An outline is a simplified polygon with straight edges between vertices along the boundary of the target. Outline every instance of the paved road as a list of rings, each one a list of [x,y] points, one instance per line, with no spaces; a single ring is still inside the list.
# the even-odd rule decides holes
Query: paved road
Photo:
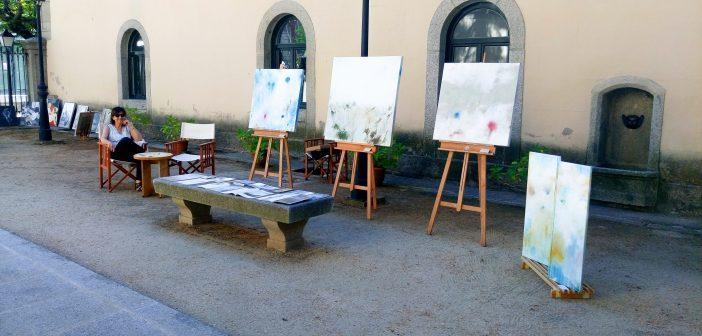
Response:
[[[56,254],[6,231],[0,229],[0,335],[186,335],[223,335],[219,331],[175,310],[104,277]]]

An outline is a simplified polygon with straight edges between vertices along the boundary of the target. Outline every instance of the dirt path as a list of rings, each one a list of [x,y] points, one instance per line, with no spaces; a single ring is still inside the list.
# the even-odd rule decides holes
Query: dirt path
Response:
[[[598,220],[590,220],[583,279],[597,290],[595,300],[563,301],[549,299],[547,287],[531,272],[519,269],[523,208],[489,205],[488,248],[477,245],[479,231],[475,214],[441,212],[433,237],[423,234],[433,199],[398,188],[380,188],[390,203],[381,207],[373,221],[366,221],[362,210],[337,204],[332,213],[311,220],[306,230],[307,250],[282,255],[265,249],[265,232],[256,219],[219,210],[212,211],[216,223],[188,231],[176,225],[177,209],[168,198],[144,198],[124,187],[111,194],[97,190],[97,150],[93,141],[81,142],[64,133],[54,133],[55,138],[67,140],[65,145],[35,146],[36,130],[0,130],[0,227],[46,247],[74,261],[179,310],[233,334],[254,335],[423,335],[518,334],[591,335],[654,334],[698,335],[702,332],[702,238],[671,232],[663,232]],[[240,174],[247,168],[231,162],[218,161],[218,175]],[[305,189],[329,193],[330,186],[315,179],[298,185]]]

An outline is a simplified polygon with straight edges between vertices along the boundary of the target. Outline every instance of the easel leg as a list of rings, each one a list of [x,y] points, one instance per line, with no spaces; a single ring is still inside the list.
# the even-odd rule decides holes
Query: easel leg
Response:
[[[340,179],[341,176],[340,171],[337,170],[337,174],[333,188],[332,193],[332,197],[335,197],[335,195],[337,191],[339,185]],[[343,166],[344,162],[346,158],[346,150],[342,150],[340,162],[340,166]]]
[[[369,157],[369,162],[370,160],[373,164],[372,163],[373,170],[372,168],[373,176],[372,180],[373,190],[373,209],[377,209],[378,205],[377,196],[377,185],[375,173],[375,169],[374,163],[372,159],[372,155],[368,153]]]
[[[480,242],[481,246],[486,247],[486,155],[480,154],[482,155],[478,155],[479,185],[479,193],[480,205],[481,213],[480,211],[481,225],[481,237]]]
[[[278,187],[282,189],[283,171],[283,161],[284,145],[282,137],[279,142],[279,146],[278,173]]]
[[[258,155],[261,146],[262,140],[262,139],[260,136],[258,142],[256,149],[255,153],[254,151],[254,156],[252,165],[249,176],[249,180],[252,180],[254,175],[257,163]]]
[[[308,180],[308,157],[306,152],[305,151],[304,158],[304,180]]]
[[[374,181],[373,172],[374,172],[373,167],[373,163],[371,154],[369,152],[367,160],[367,176],[366,191],[367,197],[366,206],[367,218],[368,220],[372,219],[373,199],[373,179]]]
[[[435,221],[439,206],[440,206],[443,191],[448,174],[453,156],[453,152],[449,151],[445,167],[440,184],[438,189],[436,198],[427,229],[427,234],[431,235]]]
[[[459,192],[457,201],[456,206],[456,211],[459,212],[462,210],[462,206],[463,204],[465,187],[467,176],[468,165],[469,157],[469,153],[464,153],[464,159],[463,161],[461,177],[459,185]]]
[[[293,188],[293,179],[290,162],[289,147],[287,139],[284,139],[285,154],[287,166],[287,173],[289,180],[289,186],[292,190]]]
[[[352,167],[352,171],[351,178],[349,183],[350,185],[350,189],[352,192],[355,188],[355,178],[357,166],[358,156],[359,155],[358,152],[354,152],[354,157]]]
[[[266,157],[266,161],[264,171],[264,178],[268,178],[269,168],[270,159],[272,147],[272,139],[268,139],[268,144]]]

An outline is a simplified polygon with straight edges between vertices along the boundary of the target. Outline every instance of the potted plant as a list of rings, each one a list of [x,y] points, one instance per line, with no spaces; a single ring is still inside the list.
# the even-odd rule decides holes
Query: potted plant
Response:
[[[404,145],[398,142],[394,142],[390,147],[379,147],[374,156],[374,169],[376,185],[382,185],[385,177],[386,169],[393,169],[397,167],[400,159],[404,153],[406,149]]]
[[[254,159],[254,154],[256,150],[258,143],[259,138],[253,135],[253,131],[250,129],[238,128],[236,132],[236,136],[242,146],[246,151],[250,153],[252,160]],[[264,138],[261,144],[261,148],[259,149],[258,164],[259,167],[263,167],[265,165],[267,150],[268,143],[268,139]],[[277,149],[277,143],[273,141],[272,149]]]

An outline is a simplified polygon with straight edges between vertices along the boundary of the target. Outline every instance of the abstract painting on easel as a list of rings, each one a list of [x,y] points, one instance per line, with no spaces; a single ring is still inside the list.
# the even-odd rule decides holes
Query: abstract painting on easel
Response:
[[[339,141],[387,146],[391,144],[402,63],[402,57],[334,57],[328,111],[324,134],[326,139]]]
[[[304,70],[298,69],[257,69],[254,74],[254,84],[253,88],[251,112],[249,122],[249,128],[256,129],[278,131],[287,131],[291,132],[295,131],[298,115],[304,78]]]
[[[513,112],[520,66],[518,63],[446,63],[444,67],[434,132],[433,139],[443,141],[447,141],[505,146],[509,145],[512,117]]]
[[[556,185],[556,200],[549,268],[549,277],[561,284],[577,292],[582,289],[582,274],[588,216],[592,167],[565,162],[561,162],[558,171],[558,179]]]
[[[530,152],[529,156],[527,190],[527,194],[525,210],[524,233],[522,255],[545,265],[549,265],[551,249],[552,232],[554,223],[556,191],[556,186],[560,157],[541,153]]]

